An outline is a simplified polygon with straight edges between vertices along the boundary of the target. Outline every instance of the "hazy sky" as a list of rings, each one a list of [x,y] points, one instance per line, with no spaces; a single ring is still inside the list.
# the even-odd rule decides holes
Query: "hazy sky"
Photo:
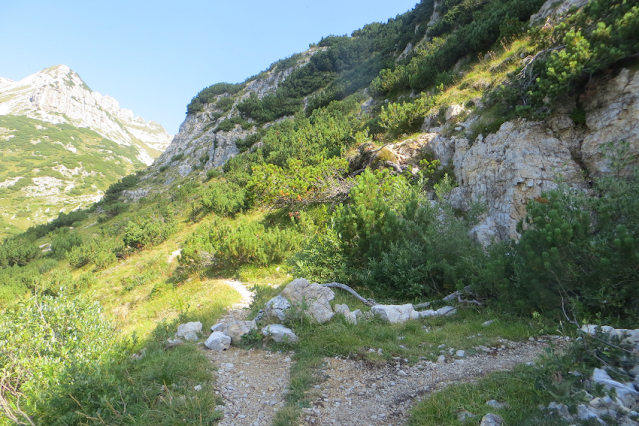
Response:
[[[202,88],[218,82],[239,82],[267,68],[271,63],[307,49],[310,43],[319,41],[323,36],[348,34],[370,22],[383,22],[414,7],[418,0],[337,0],[307,1],[275,0],[270,1],[244,0],[229,1],[209,0],[174,1],[118,0],[101,1],[73,0],[3,0],[0,9],[0,37],[2,48],[0,60],[0,76],[18,80],[52,65],[65,64],[78,73],[93,90],[116,98],[122,107],[132,109],[135,114],[162,123],[170,134],[176,133],[185,116],[186,106]]]

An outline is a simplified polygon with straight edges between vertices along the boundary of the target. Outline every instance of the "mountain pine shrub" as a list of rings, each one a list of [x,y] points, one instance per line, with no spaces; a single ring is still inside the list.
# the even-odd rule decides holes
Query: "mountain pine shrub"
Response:
[[[221,216],[231,216],[241,211],[245,205],[245,189],[233,182],[229,182],[220,180],[211,183],[202,196],[201,201],[202,206],[207,210]]]
[[[495,297],[505,308],[519,313],[544,312],[562,319],[564,315],[583,321],[598,321],[614,325],[639,325],[639,311],[636,304],[639,299],[639,244],[637,237],[639,230],[639,172],[635,171],[633,176],[610,176],[599,179],[595,186],[597,196],[591,197],[563,186],[545,194],[528,204],[528,214],[520,229],[522,233],[520,241],[498,248],[483,272],[483,280],[487,293]]]

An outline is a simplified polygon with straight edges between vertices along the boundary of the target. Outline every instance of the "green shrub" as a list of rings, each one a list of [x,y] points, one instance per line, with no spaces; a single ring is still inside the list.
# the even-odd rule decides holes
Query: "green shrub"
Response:
[[[159,324],[152,339],[142,344],[146,347],[143,359],[135,361],[128,357],[137,341],[124,341],[117,335],[115,327],[103,318],[99,304],[62,294],[58,297],[41,296],[27,300],[12,307],[0,318],[0,332],[3,336],[0,346],[0,364],[3,370],[3,396],[8,403],[3,407],[7,416],[0,420],[3,425],[16,424],[7,418],[9,414],[19,417],[16,421],[26,424],[51,425],[64,424],[73,425],[98,423],[120,425],[130,424],[167,426],[179,424],[211,424],[221,416],[214,410],[215,404],[206,357],[193,345],[183,345],[170,351],[164,351],[164,342],[175,329],[177,322]],[[192,389],[197,384],[204,386],[201,393]],[[167,404],[166,392],[175,400]]]
[[[42,283],[43,279],[42,274],[37,268],[29,266],[27,267],[21,267],[16,265],[12,267],[0,268],[0,306],[5,307],[13,303],[18,299],[29,291],[34,289]]]
[[[119,253],[123,247],[122,241],[116,239],[112,239],[100,236],[94,236],[91,240],[73,248],[67,252],[66,257],[70,265],[77,268],[90,264],[94,264],[97,271],[105,268],[117,261],[116,253]]]
[[[419,128],[428,112],[437,103],[437,97],[428,97],[422,93],[422,97],[411,102],[398,103],[390,103],[383,107],[379,116],[381,124],[385,129],[397,135],[403,133],[411,133],[415,131]]]
[[[216,103],[216,107],[220,109],[225,112],[229,111],[232,107],[234,103],[234,99],[230,97],[221,97]]]
[[[289,205],[319,203],[332,201],[333,197],[331,191],[333,189],[336,196],[342,195],[339,190],[343,177],[348,170],[348,161],[342,158],[330,158],[332,159],[318,161],[317,165],[304,165],[303,161],[290,159],[285,169],[273,164],[267,164],[254,166],[252,176],[246,187],[252,201],[265,205]]]
[[[104,211],[108,217],[113,217],[125,212],[129,209],[130,205],[128,203],[120,202],[114,202],[112,203],[106,204],[102,207]]]
[[[77,299],[40,296],[19,304],[7,310],[0,321],[0,331],[3,336],[0,361],[9,383],[16,392],[2,392],[15,408],[17,404],[18,390],[28,399],[20,401],[22,408],[34,415],[40,404],[48,405],[50,401],[42,400],[48,392],[54,391],[60,383],[60,375],[67,369],[75,366],[80,370],[117,355],[117,346],[112,343],[113,327],[101,317],[99,305]]]
[[[105,192],[104,196],[100,202],[100,204],[109,204],[117,200],[123,191],[129,189],[133,187],[139,182],[140,178],[137,174],[133,174],[124,177],[119,181],[112,184],[109,187]]]
[[[219,177],[223,175],[223,172],[217,168],[212,168],[207,171],[207,179],[211,179]]]
[[[40,238],[57,229],[64,227],[73,226],[74,223],[84,221],[88,216],[87,210],[76,210],[68,213],[59,213],[58,217],[46,224],[38,225],[34,227],[30,228],[26,231],[27,234],[34,233],[36,238]]]
[[[185,155],[182,153],[171,156],[171,162],[181,161],[184,157]]]
[[[208,230],[198,230],[185,241],[179,261],[184,266],[209,266],[214,264],[219,267],[237,267],[248,263],[263,266],[281,262],[299,248],[303,240],[303,235],[293,228],[266,227],[259,223],[242,224],[236,227],[213,223]]]
[[[209,211],[221,216],[231,216],[237,213],[243,209],[245,204],[245,190],[238,185],[232,182],[221,181],[211,182],[207,191],[202,195],[201,202],[203,207]]]
[[[158,215],[153,215],[152,217],[139,219],[129,222],[126,227],[124,234],[123,241],[126,246],[136,249],[140,249],[162,243],[171,235],[176,231],[177,222],[173,219]]]
[[[71,232],[67,229],[61,229],[52,237],[51,248],[51,252],[53,257],[57,259],[62,259],[66,257],[66,253],[74,247],[82,244],[82,239],[80,235],[74,232]]]
[[[0,247],[0,267],[13,266],[13,265],[24,266],[39,256],[41,251],[37,245],[33,243],[29,237],[25,235],[22,235],[17,237],[6,239]]]
[[[301,278],[305,278],[312,282],[324,283],[333,281],[342,282],[348,277],[347,268],[348,263],[342,251],[342,243],[340,237],[333,228],[328,228],[309,239],[304,248],[293,256],[289,262],[291,266],[294,277]]]
[[[218,83],[202,90],[195,96],[187,107],[187,113],[191,114],[203,111],[204,109],[204,104],[208,104],[214,102],[217,96],[227,93],[231,95],[236,94],[244,88],[245,84]]]
[[[356,281],[379,293],[393,298],[408,299],[453,291],[473,283],[479,273],[478,265],[483,257],[482,247],[470,240],[468,233],[471,223],[456,217],[451,208],[441,201],[435,205],[419,197],[417,188],[410,188],[403,176],[392,177],[386,170],[373,173],[368,170],[357,177],[358,184],[351,191],[349,204],[338,207],[333,218],[335,230],[341,237],[343,252],[347,260],[349,271]]]
[[[528,205],[528,214],[520,229],[522,236],[518,243],[502,250],[510,253],[509,256],[495,257],[486,269],[484,281],[488,293],[496,298],[505,309],[528,314],[536,310],[561,319],[566,311],[580,319],[594,320],[626,326],[639,324],[639,313],[635,302],[639,295],[636,284],[639,279],[639,244],[636,239],[639,228],[639,171],[630,178],[612,176],[598,180],[595,187],[598,197],[590,197],[563,187],[544,194]]]

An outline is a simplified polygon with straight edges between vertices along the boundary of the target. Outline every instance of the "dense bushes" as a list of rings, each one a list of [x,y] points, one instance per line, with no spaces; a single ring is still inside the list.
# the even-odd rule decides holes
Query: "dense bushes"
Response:
[[[38,400],[60,384],[59,373],[75,365],[79,369],[98,364],[106,358],[116,356],[115,347],[111,342],[113,328],[101,318],[99,305],[78,300],[41,296],[16,305],[7,311],[0,322],[0,332],[3,336],[0,353],[0,363],[9,388],[3,388],[3,396],[8,399],[15,415],[22,417],[19,409],[27,410],[28,415],[33,415],[38,404],[48,405],[46,400]],[[23,400],[19,402],[20,394]]]
[[[302,160],[289,160],[286,169],[273,164],[258,165],[253,167],[253,173],[246,189],[250,193],[252,202],[263,205],[275,205],[280,206],[329,202],[343,195],[340,189],[342,178],[348,170],[348,161],[342,158],[330,158],[332,159],[318,161],[317,165],[304,165]]]
[[[162,243],[171,235],[176,231],[177,224],[174,218],[169,216],[167,217],[157,214],[147,218],[139,218],[128,223],[125,230],[123,238],[124,245],[136,249],[140,249]]]
[[[121,240],[100,236],[94,236],[92,239],[78,246],[74,246],[71,250],[67,252],[66,257],[70,265],[77,268],[90,264],[95,265],[95,270],[101,270],[116,262],[117,258],[116,254],[120,253],[123,248],[123,244]]]
[[[88,214],[86,210],[77,210],[67,213],[59,213],[57,218],[45,224],[38,225],[27,230],[27,233],[34,233],[37,239],[53,231],[59,228],[72,226],[74,223],[79,222],[87,218]]]
[[[448,292],[472,283],[478,272],[478,262],[484,256],[480,247],[467,236],[469,223],[455,217],[451,209],[444,204],[434,205],[420,197],[418,188],[410,186],[403,176],[390,176],[388,171],[371,172],[367,170],[357,178],[357,185],[351,190],[349,202],[338,207],[331,219],[329,228],[309,241],[305,248],[291,260],[296,276],[304,276],[323,281],[344,279],[352,283],[362,285],[388,298],[406,300]]]
[[[303,235],[293,227],[280,228],[276,227],[268,227],[260,223],[246,223],[235,226],[227,225],[215,222],[205,230],[201,229],[197,231],[185,241],[180,258],[180,264],[187,266],[209,266],[214,264],[218,267],[235,267],[250,263],[260,266],[281,262],[291,255],[293,251],[299,248]]]
[[[40,249],[34,243],[28,235],[22,235],[17,237],[6,239],[0,247],[0,267],[12,266],[16,265],[23,266],[27,264],[37,257],[40,253]]]
[[[109,187],[105,192],[104,196],[100,202],[100,204],[104,205],[112,203],[117,201],[122,192],[133,187],[138,183],[140,179],[138,175],[129,175],[124,177],[119,181],[112,184]]]
[[[236,214],[243,209],[245,204],[245,189],[233,182],[217,181],[211,183],[207,191],[202,195],[201,202],[204,208],[221,216],[227,216]]]
[[[205,359],[195,346],[177,348],[165,353],[163,342],[175,328],[175,323],[160,324],[153,339],[146,343],[146,355],[142,360],[133,361],[127,357],[135,343],[120,340],[113,325],[103,318],[99,304],[63,294],[57,297],[40,296],[21,302],[7,310],[0,320],[0,367],[3,373],[3,416],[0,420],[1,425],[20,424],[56,425],[61,424],[131,424],[148,425],[209,424],[220,416],[214,411],[215,401],[209,385],[210,372]],[[197,383],[203,385],[204,391],[199,393],[192,390]],[[176,400],[170,401],[165,399],[167,388]]]
[[[244,88],[244,84],[240,83],[236,84],[224,83],[218,83],[202,90],[193,98],[187,108],[187,113],[191,114],[199,112],[204,109],[204,104],[214,103],[218,96],[227,93],[232,95],[237,93]]]
[[[411,102],[395,103],[390,103],[382,108],[379,118],[382,126],[388,131],[396,135],[403,133],[411,133],[418,130],[428,112],[435,106],[438,97],[429,97],[422,93],[422,97]]]
[[[493,96],[493,100],[500,101],[503,107],[524,116],[543,116],[551,110],[554,102],[561,96],[573,94],[586,83],[594,73],[604,70],[621,59],[635,55],[639,50],[639,7],[628,1],[612,0],[594,0],[575,13],[568,15],[559,25],[538,27],[529,31],[533,43],[533,47],[537,52],[533,61],[520,69],[520,73],[511,77],[510,84],[497,91]]]
[[[580,319],[603,321],[612,324],[639,324],[639,313],[636,302],[639,298],[639,244],[636,239],[639,229],[639,171],[631,179],[610,177],[599,180],[596,186],[598,196],[591,198],[563,187],[545,194],[528,205],[528,213],[520,242],[503,251],[511,254],[496,258],[487,269],[490,279],[485,280],[489,293],[506,306],[519,312],[542,311],[561,317],[563,309]]]
[[[54,258],[58,259],[62,259],[66,257],[66,253],[74,247],[82,244],[82,239],[80,235],[74,232],[71,232],[67,229],[61,229],[53,235],[51,243],[51,253]]]

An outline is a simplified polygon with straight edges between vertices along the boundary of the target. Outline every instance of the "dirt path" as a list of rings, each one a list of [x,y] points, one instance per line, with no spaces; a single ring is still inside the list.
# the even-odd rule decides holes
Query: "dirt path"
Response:
[[[291,359],[287,354],[266,352],[261,350],[243,350],[233,346],[226,351],[220,352],[206,351],[207,356],[217,368],[215,392],[224,399],[225,405],[217,407],[224,412],[224,417],[218,426],[267,426],[271,424],[276,411],[284,405],[283,398],[288,387]],[[242,297],[242,301],[232,307],[230,311],[219,321],[226,323],[245,319],[253,294],[244,284],[236,281],[227,281]]]
[[[303,424],[318,425],[364,426],[369,425],[402,425],[406,424],[410,407],[425,395],[455,382],[471,382],[490,372],[498,370],[510,370],[517,364],[531,362],[549,345],[545,340],[522,342],[503,342],[500,348],[486,348],[488,353],[482,353],[472,357],[447,363],[434,363],[425,361],[411,367],[398,360],[396,364],[379,368],[371,367],[361,361],[338,359],[327,359],[323,370],[325,381],[313,390],[311,407],[304,409]]]
[[[371,425],[406,425],[409,408],[427,394],[438,390],[452,383],[471,382],[493,371],[511,369],[517,364],[531,362],[547,348],[550,338],[524,342],[513,342],[502,340],[499,347],[478,347],[478,354],[469,358],[451,359],[443,363],[424,361],[412,366],[407,365],[403,359],[396,359],[395,364],[376,368],[362,361],[335,358],[327,359],[322,373],[325,381],[310,391],[311,408],[305,408],[300,424],[316,425],[366,426]],[[224,352],[206,351],[208,357],[217,368],[215,393],[224,399],[226,405],[217,407],[224,412],[224,418],[219,426],[270,426],[276,411],[285,405],[284,398],[288,388],[291,359],[288,354],[274,353],[253,349],[248,351],[232,347]],[[226,323],[245,319],[253,295],[244,284],[236,281],[227,281],[242,297],[242,301],[233,307],[220,321]],[[555,338],[556,345],[564,342],[561,338]]]

